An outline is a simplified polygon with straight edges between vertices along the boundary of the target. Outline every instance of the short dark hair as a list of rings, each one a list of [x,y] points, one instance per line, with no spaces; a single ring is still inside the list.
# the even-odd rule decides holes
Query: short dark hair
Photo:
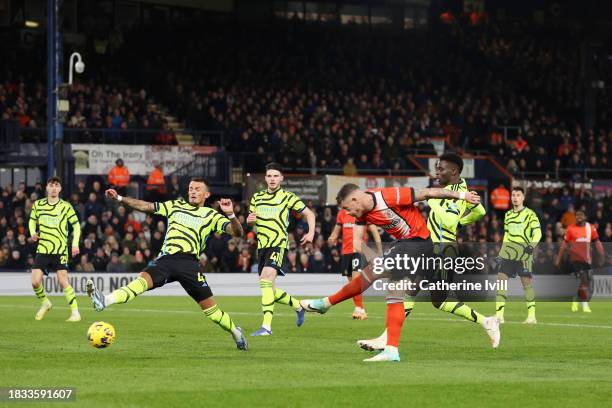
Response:
[[[283,169],[281,165],[279,163],[273,162],[269,162],[265,167],[266,172],[269,170],[276,170],[280,172],[281,174],[283,173]]]
[[[48,184],[52,184],[56,183],[61,185],[61,181],[59,177],[53,176],[48,179],[46,183],[48,186]]]
[[[359,188],[360,187],[355,184],[351,183],[347,183],[340,189],[337,195],[336,200],[339,206],[344,200],[345,200],[347,196],[351,194],[353,192],[359,189]]]
[[[525,195],[525,191],[524,188],[523,188],[519,186],[516,186],[512,188],[512,191],[519,191]]]
[[[462,158],[457,154],[452,152],[449,152],[442,154],[439,158],[440,161],[446,161],[454,164],[458,167],[460,172],[463,170],[463,166],[464,166]]]
[[[192,177],[190,180],[190,182],[197,182],[205,184],[208,189],[210,187],[209,183],[205,178],[201,177]]]

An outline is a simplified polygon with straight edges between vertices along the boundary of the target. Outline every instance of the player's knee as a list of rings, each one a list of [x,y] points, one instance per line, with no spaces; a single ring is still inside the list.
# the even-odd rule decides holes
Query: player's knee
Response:
[[[270,280],[274,280],[276,276],[276,271],[274,268],[264,267],[260,276],[260,279]]]
[[[146,280],[147,285],[147,289],[149,289],[153,288],[154,285],[153,284],[152,278],[150,274],[146,272],[140,272],[139,276]]]

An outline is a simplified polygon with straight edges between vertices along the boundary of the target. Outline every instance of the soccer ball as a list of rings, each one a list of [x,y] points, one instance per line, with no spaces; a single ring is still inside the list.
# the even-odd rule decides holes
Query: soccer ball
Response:
[[[94,322],[89,328],[87,334],[87,339],[91,345],[97,348],[105,348],[111,345],[115,338],[115,331],[114,327],[110,324],[105,322],[100,321],[98,322]]]

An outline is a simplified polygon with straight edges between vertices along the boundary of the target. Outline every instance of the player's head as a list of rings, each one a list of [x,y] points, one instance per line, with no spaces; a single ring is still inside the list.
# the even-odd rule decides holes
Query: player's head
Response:
[[[284,179],[281,165],[274,162],[272,162],[267,164],[265,168],[266,172],[265,173],[265,179],[267,186],[268,190],[272,191],[276,191],[280,186],[280,185]]]
[[[523,188],[521,187],[514,187],[512,188],[511,197],[512,205],[515,207],[522,207],[524,203],[525,197],[525,192]]]
[[[367,211],[367,209],[363,197],[366,193],[358,188],[357,184],[347,183],[339,191],[336,198],[338,206],[346,211],[350,215],[356,217],[362,217]]]
[[[575,213],[576,219],[576,225],[583,226],[587,219],[587,216],[584,210],[580,209]]]
[[[123,160],[121,159],[117,159],[116,162],[115,162],[118,167],[122,167],[124,164]]]
[[[192,178],[189,184],[188,193],[189,199],[189,203],[195,206],[203,206],[205,202],[210,196],[209,185],[207,181],[203,178]]]
[[[441,185],[445,186],[449,184],[455,184],[459,182],[460,177],[463,167],[463,161],[461,157],[455,153],[449,152],[440,156],[436,165],[436,177]]]
[[[47,197],[55,199],[56,198],[58,198],[60,193],[62,189],[61,182],[59,178],[54,176],[55,177],[50,177],[47,181],[46,187],[46,191]]]

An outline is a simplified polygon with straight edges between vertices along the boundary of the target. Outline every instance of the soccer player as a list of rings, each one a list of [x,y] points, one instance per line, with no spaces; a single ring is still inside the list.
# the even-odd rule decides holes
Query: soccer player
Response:
[[[586,213],[581,209],[576,212],[576,224],[568,226],[565,237],[554,264],[559,267],[565,251],[569,249],[569,260],[571,269],[580,279],[579,289],[571,307],[572,312],[577,312],[579,308],[578,300],[581,300],[582,308],[583,312],[592,313],[588,301],[590,301],[592,280],[592,262],[591,243],[594,243],[602,264],[605,258],[605,253],[596,229],[593,225],[587,222]]]
[[[71,310],[70,317],[65,321],[70,322],[77,322],[81,320],[75,294],[68,278],[68,256],[76,257],[79,253],[79,241],[81,237],[81,227],[75,211],[70,203],[61,199],[62,185],[59,178],[51,177],[46,183],[47,197],[33,202],[28,228],[33,241],[39,243],[36,247],[36,257],[32,266],[32,287],[41,303],[40,308],[33,319],[39,320],[43,319],[52,306],[50,301],[46,294],[42,282],[43,275],[47,276],[50,271],[56,271],[59,283],[63,290]],[[68,249],[68,223],[72,229],[72,239],[70,251]]]
[[[430,210],[427,221],[427,225],[434,247],[434,254],[443,258],[455,258],[459,256],[456,237],[458,225],[466,225],[477,221],[485,215],[486,211],[482,204],[471,204],[463,200],[431,198],[427,200]],[[466,182],[461,176],[463,161],[461,157],[454,153],[445,153],[440,157],[436,166],[436,177],[441,187],[448,190],[462,192],[468,192],[468,187]],[[470,321],[483,325],[487,321],[485,317],[464,303],[449,300],[447,291],[431,291],[432,304],[439,309],[462,317]],[[380,336],[374,339],[357,341],[359,346],[367,350],[383,350],[387,343],[387,333],[385,330]],[[418,288],[408,293],[408,300],[404,302],[404,312],[406,319],[413,310],[415,298],[419,291]],[[445,281],[452,282],[454,273],[448,270],[441,270],[436,272],[438,281]]]
[[[35,316],[35,320],[42,320],[47,312],[52,308],[52,304],[47,297],[42,282],[43,275],[47,276],[50,270],[56,271],[59,283],[63,290],[71,310],[71,316],[65,321],[72,322],[77,322],[81,320],[74,290],[70,284],[68,274],[68,256],[76,257],[79,253],[79,243],[81,232],[78,218],[74,209],[70,203],[61,199],[60,195],[62,188],[59,178],[52,177],[47,180],[46,189],[47,196],[34,202],[28,225],[30,234],[33,241],[37,242],[36,256],[32,267],[31,276],[32,286],[36,295],[41,302],[41,306]],[[68,247],[68,223],[72,229],[72,238],[70,251]]]
[[[302,246],[313,242],[315,228],[315,215],[296,195],[281,188],[281,184],[284,179],[281,166],[273,162],[266,165],[265,179],[267,188],[254,194],[250,200],[249,213],[246,223],[256,226],[256,233],[258,245],[258,261],[259,283],[261,291],[261,303],[263,315],[263,321],[260,328],[250,335],[255,336],[268,336],[272,334],[272,324],[275,302],[291,306],[297,313],[296,325],[300,327],[304,321],[304,311],[298,300],[288,294],[283,290],[275,286],[275,281],[278,274],[284,277],[287,261],[288,233],[289,219],[291,212],[301,213],[306,219],[308,226],[308,231],[301,239]]]
[[[127,303],[146,291],[160,287],[169,282],[178,281],[184,289],[202,309],[207,317],[232,335],[238,349],[247,350],[247,343],[242,331],[225,312],[220,309],[204,276],[200,271],[198,257],[204,251],[207,240],[212,233],[217,232],[226,233],[235,237],[241,237],[244,233],[241,225],[233,212],[233,205],[230,199],[219,200],[220,208],[224,215],[205,205],[205,201],[210,197],[208,183],[203,178],[194,178],[189,182],[188,202],[181,199],[153,203],[119,195],[115,189],[106,190],[105,194],[107,198],[118,201],[138,211],[159,215],[167,218],[167,230],[160,254],[140,273],[137,279],[105,296],[95,286],[92,280],[87,281],[87,290],[96,311],[101,311],[114,304]]]
[[[383,262],[388,269],[386,261],[404,257],[414,260],[425,259],[433,257],[433,246],[427,226],[418,208],[414,206],[415,202],[433,198],[465,200],[472,204],[477,204],[481,201],[477,193],[437,188],[424,188],[416,191],[412,188],[398,187],[367,191],[363,191],[353,184],[345,184],[340,190],[337,197],[337,203],[350,214],[356,217],[359,224],[371,223],[382,227],[385,231],[398,240],[395,246],[385,252]],[[384,361],[401,361],[398,350],[401,328],[405,317],[403,303],[403,291],[393,290],[387,296],[387,343],[385,348],[379,355],[363,361],[375,362]],[[334,305],[366,290],[376,280],[386,276],[383,274],[376,274],[372,265],[366,266],[360,275],[353,279],[339,291],[329,297],[313,300],[304,300],[300,303],[309,312],[325,313]],[[494,317],[483,318],[482,323],[491,339],[495,348],[499,342],[499,325]],[[422,267],[415,271],[406,269],[397,264],[390,274],[392,280],[396,282],[415,272],[417,276],[427,275],[427,271]]]
[[[503,242],[498,259],[498,281],[504,281],[519,276],[524,290],[528,315],[523,324],[537,324],[535,309],[535,295],[532,282],[533,251],[542,236],[539,220],[535,212],[524,206],[525,192],[521,187],[513,187],[511,194],[512,209],[506,212],[504,220],[504,235]],[[506,300],[506,290],[498,290],[496,298],[496,315],[500,323],[504,323],[504,312]]]
[[[368,238],[367,231],[359,235],[355,234],[354,230],[363,229],[355,224],[355,218],[347,213],[344,209],[340,209],[337,215],[336,223],[328,239],[329,243],[333,246],[337,245],[339,235],[342,233],[342,249],[341,274],[347,277],[349,281],[354,277],[360,273],[364,266],[365,258],[362,254],[361,245],[366,243]],[[353,319],[362,320],[367,320],[367,314],[363,306],[363,298],[361,293],[353,297],[355,308],[352,315]],[[378,254],[382,254],[382,248],[380,236],[377,228],[374,224],[369,224],[368,229],[373,238],[376,245]]]

